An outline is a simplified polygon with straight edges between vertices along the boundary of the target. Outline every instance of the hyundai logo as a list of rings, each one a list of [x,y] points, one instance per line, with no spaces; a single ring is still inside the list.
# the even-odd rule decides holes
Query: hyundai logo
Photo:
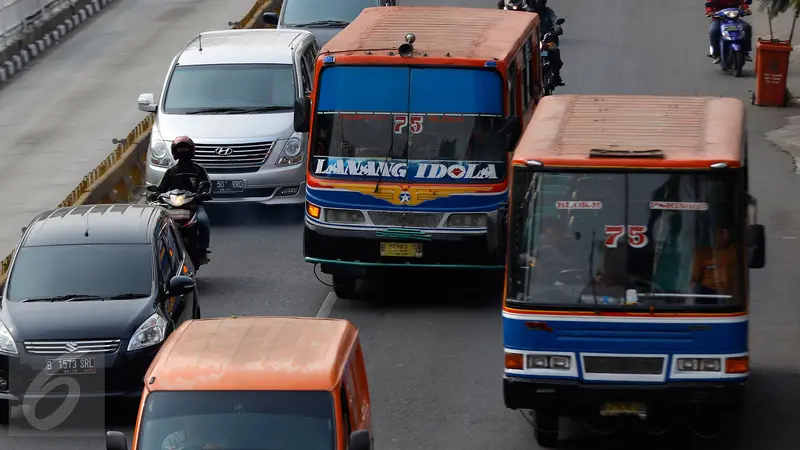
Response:
[[[227,156],[232,154],[233,153],[233,149],[228,147],[221,147],[215,149],[215,153],[218,155],[223,156]]]
[[[73,353],[78,350],[79,347],[78,346],[75,342],[68,342],[66,345],[66,351],[70,353]]]

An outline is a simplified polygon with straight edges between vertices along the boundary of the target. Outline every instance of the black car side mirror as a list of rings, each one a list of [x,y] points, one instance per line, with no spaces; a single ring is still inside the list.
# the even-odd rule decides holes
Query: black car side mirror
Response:
[[[194,291],[196,283],[193,278],[183,275],[177,275],[172,278],[169,282],[169,286],[167,294],[170,297],[185,295],[190,293]]]
[[[116,431],[107,431],[106,436],[106,450],[128,450],[127,441],[125,436],[122,432]]]
[[[158,192],[158,190],[157,186],[153,185],[147,185],[146,187],[146,191],[154,193]]]
[[[371,440],[369,432],[367,430],[361,429],[352,432],[350,436],[349,447],[350,450],[371,450]]]
[[[310,125],[310,115],[311,103],[309,98],[305,97],[301,97],[296,99],[294,103],[294,130],[299,133],[305,133],[309,131]]]
[[[765,227],[759,224],[749,225],[748,232],[749,267],[755,269],[763,268],[765,265],[766,250],[765,245]]]
[[[279,20],[278,15],[274,12],[264,12],[262,15],[262,20],[264,25],[270,25],[277,26]]]
[[[555,24],[557,25],[561,25],[566,22],[564,18],[560,18],[556,20]]]

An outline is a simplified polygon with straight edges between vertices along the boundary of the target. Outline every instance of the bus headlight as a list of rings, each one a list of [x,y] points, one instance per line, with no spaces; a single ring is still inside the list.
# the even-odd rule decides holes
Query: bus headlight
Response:
[[[325,209],[325,221],[332,223],[365,223],[365,216],[361,211],[344,209]]]
[[[527,355],[527,369],[552,369],[569,370],[571,366],[571,358],[567,356],[549,355]]]
[[[678,371],[683,372],[719,372],[721,369],[721,360],[717,358],[679,358],[676,363]]]
[[[483,228],[487,226],[487,215],[483,213],[476,214],[451,214],[448,219],[445,226],[455,228]]]

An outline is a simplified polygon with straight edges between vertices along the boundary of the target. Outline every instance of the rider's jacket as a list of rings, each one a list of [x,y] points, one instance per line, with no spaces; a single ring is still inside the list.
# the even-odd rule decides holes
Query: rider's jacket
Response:
[[[714,4],[710,7],[706,7],[706,15],[710,15],[720,10],[728,8],[737,8],[744,10],[749,10],[749,5],[745,1],[747,0],[712,0],[711,3]]]
[[[174,189],[179,189],[197,193],[199,184],[204,181],[211,182],[206,171],[202,166],[191,161],[179,162],[166,171],[158,187],[159,192],[164,193]]]

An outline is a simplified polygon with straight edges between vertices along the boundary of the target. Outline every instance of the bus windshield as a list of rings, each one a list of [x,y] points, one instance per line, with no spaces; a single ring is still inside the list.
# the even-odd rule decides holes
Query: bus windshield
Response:
[[[536,172],[520,170],[514,176],[511,239],[509,259],[509,294],[506,302],[520,308],[543,307],[562,309],[610,308],[661,310],[692,309],[741,309],[744,303],[743,284],[745,267],[743,241],[744,217],[738,171],[691,173],[612,173]]]

